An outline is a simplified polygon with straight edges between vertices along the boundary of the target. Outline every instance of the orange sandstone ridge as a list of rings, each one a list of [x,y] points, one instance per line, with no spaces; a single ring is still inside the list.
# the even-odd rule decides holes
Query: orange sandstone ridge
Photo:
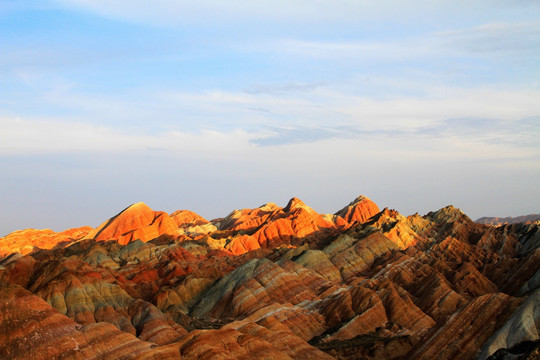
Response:
[[[83,227],[56,233],[50,230],[21,230],[0,238],[0,359],[415,359],[535,359],[539,357],[540,309],[540,230],[538,224],[514,224],[495,227],[475,223],[452,205],[424,215],[403,216],[394,210],[382,209],[362,195],[334,214],[320,214],[295,197],[282,207],[270,202],[258,208],[235,210],[225,217],[209,221],[186,209],[169,214],[151,209],[143,203],[135,203],[95,228]]]
[[[51,249],[57,246],[65,245],[78,240],[86,236],[92,229],[89,225],[84,227],[69,229],[59,233],[57,233],[49,229],[38,230],[36,229],[30,229],[15,231],[0,239],[0,256],[4,255],[8,255],[12,253],[19,253],[26,254],[38,248],[41,249]]]
[[[146,242],[158,237],[163,234],[167,234],[174,235],[178,233],[178,225],[169,215],[164,212],[154,211],[145,204],[140,202],[130,206],[115,216],[101,224],[98,228],[88,234],[84,239],[103,240],[115,240],[124,245],[135,240],[140,240]]]

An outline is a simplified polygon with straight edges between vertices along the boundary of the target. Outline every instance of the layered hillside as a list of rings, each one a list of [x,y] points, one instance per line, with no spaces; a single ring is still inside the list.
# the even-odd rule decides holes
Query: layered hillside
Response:
[[[23,230],[0,239],[0,359],[487,359],[534,358],[539,356],[540,308],[540,229],[538,224],[514,224],[495,227],[475,223],[452,205],[427,214],[406,217],[393,210],[380,207],[362,195],[334,214],[320,214],[295,197],[282,207],[271,202],[254,209],[235,210],[223,218],[209,221],[186,209],[169,214],[153,210],[141,202],[130,206],[93,229],[88,227],[55,233],[50,230]]]

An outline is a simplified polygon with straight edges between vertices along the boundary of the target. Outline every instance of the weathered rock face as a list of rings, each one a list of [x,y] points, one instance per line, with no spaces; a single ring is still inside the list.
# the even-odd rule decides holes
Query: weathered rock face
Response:
[[[295,304],[305,300],[311,300],[316,297],[310,287],[305,285],[295,272],[289,272],[267,259],[253,259],[224,277],[202,297],[201,302],[193,308],[192,313],[194,317],[208,317],[214,319],[221,319],[225,318],[234,319],[246,316],[265,306],[275,303],[288,303]]]
[[[0,341],[0,358],[5,359],[122,359],[149,358],[172,359],[178,356],[177,346],[158,348],[154,344],[143,341],[134,336],[119,330],[111,324],[104,322],[83,326],[60,313],[44,301],[21,287],[9,285],[0,284]]]
[[[0,240],[0,352],[0,359],[308,359],[468,359],[504,356],[517,351],[532,357],[539,340],[540,230],[538,224],[518,224],[495,227],[474,223],[458,209],[449,206],[423,216],[415,215],[407,217],[387,208],[381,210],[367,198],[359,197],[334,215],[321,215],[295,197],[284,208],[271,203],[255,209],[236,210],[226,217],[209,222],[187,209],[168,214],[152,210],[142,203],[132,205],[93,230],[89,228],[74,229],[61,233],[33,230],[14,233]]]
[[[449,321],[433,336],[413,353],[413,357],[419,359],[431,359],[435,358],[448,359],[470,359],[476,356],[479,348],[496,329],[497,323],[493,319],[503,319],[517,306],[517,302],[507,295],[499,293],[494,294],[488,294],[477,298],[460,311]]]
[[[483,346],[482,352],[478,358],[481,360],[485,359],[492,355],[499,349],[505,349],[510,348],[527,341],[537,341],[540,337],[540,287],[525,300],[506,322],[501,328],[499,328]]]

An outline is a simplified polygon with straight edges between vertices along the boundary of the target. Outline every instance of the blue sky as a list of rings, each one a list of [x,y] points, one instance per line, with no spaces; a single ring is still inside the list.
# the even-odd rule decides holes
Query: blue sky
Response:
[[[82,225],[94,226],[134,202],[143,201],[156,210],[191,209],[208,218],[223,216],[235,208],[255,207],[271,200],[283,206],[289,198],[296,195],[320,212],[335,212],[359,194],[406,214],[431,211],[452,203],[473,217],[540,213],[540,4],[536,1],[352,1],[348,0],[286,1],[107,1],[94,0],[26,1],[0,1],[0,235],[28,227],[59,230]]]

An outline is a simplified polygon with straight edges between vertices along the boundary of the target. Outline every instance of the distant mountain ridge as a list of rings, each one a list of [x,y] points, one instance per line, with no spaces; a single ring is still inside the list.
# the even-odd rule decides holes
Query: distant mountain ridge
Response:
[[[535,222],[540,220],[540,214],[528,214],[530,215],[525,215],[514,217],[482,217],[474,221],[477,223],[488,225],[497,225],[510,224],[523,223],[527,224]]]

